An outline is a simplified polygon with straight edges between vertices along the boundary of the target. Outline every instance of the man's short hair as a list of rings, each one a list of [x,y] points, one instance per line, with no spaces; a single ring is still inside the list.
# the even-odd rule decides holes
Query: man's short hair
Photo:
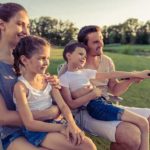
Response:
[[[88,41],[87,36],[88,34],[94,32],[100,32],[101,30],[99,26],[93,25],[87,25],[89,26],[85,26],[81,28],[78,34],[78,38],[77,36],[78,40],[78,42],[84,43],[86,46]]]

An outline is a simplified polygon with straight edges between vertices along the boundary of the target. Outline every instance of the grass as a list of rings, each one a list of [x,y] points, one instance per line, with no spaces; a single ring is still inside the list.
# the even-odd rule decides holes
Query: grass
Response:
[[[147,56],[145,55],[150,55],[150,45],[131,45],[125,44],[127,45],[115,44],[107,44],[109,45],[105,45],[104,50],[105,51],[109,52],[118,53],[133,55],[143,55]]]
[[[125,100],[122,103],[122,105],[131,106],[143,107],[147,107],[150,108],[150,80],[146,80],[139,84],[132,85],[126,93],[122,96]],[[116,70],[122,70],[126,71],[139,70],[150,69],[150,58],[142,56],[134,56],[121,54],[113,53],[105,53],[112,58],[116,66]],[[57,66],[61,63],[63,63],[62,54],[62,49],[54,49],[52,50],[51,59],[51,64],[49,69],[52,74],[57,74]],[[110,142],[100,137],[93,137],[95,136],[87,135],[90,136],[97,146],[98,150],[109,150]]]

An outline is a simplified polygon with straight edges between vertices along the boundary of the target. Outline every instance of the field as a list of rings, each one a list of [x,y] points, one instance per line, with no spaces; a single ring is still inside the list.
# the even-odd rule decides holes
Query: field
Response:
[[[143,56],[149,55],[150,57],[150,45],[129,45],[113,44],[107,44],[109,45],[105,45],[104,50],[105,51],[109,52],[118,53],[133,55],[145,55]]]
[[[139,84],[135,84],[130,87],[128,91],[123,95],[122,96],[125,100],[120,104],[128,106],[146,107],[150,108],[150,80],[146,79],[148,80],[146,80]],[[116,66],[116,70],[124,70],[128,71],[137,70],[150,69],[150,57],[141,56],[127,55],[115,53],[105,53],[113,59]],[[56,67],[57,69],[58,64],[63,63],[62,54],[62,49],[53,49],[51,55],[51,60],[50,67],[49,69],[51,74],[57,74]],[[109,148],[110,142],[102,138],[91,136],[89,135],[94,141],[97,146],[98,150],[109,150]]]

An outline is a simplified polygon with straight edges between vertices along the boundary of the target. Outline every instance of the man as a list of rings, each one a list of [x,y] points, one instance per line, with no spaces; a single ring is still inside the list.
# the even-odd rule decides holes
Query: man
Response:
[[[74,114],[76,120],[80,126],[82,128],[87,131],[91,132],[93,134],[104,137],[112,142],[111,145],[111,150],[136,150],[140,149],[141,143],[141,132],[139,128],[135,125],[131,123],[124,122],[118,121],[102,121],[96,120],[92,118],[88,115],[87,111],[85,110],[78,109]],[[104,47],[102,34],[100,28],[97,26],[84,26],[79,32],[78,37],[78,41],[84,43],[89,49],[89,51],[87,55],[87,61],[85,67],[85,68],[94,69],[100,72],[110,72],[115,70],[114,64],[112,60],[107,56],[103,54],[103,45]],[[102,91],[102,96],[106,98],[106,102],[109,97],[108,94],[108,89],[113,95],[118,96],[124,93],[132,83],[137,82],[138,82],[142,79],[133,78],[132,79],[126,80],[119,82],[118,80],[114,79],[106,80],[102,82],[98,81],[93,81],[93,84]],[[130,108],[124,107],[129,110],[137,113],[149,119],[150,113],[150,109]],[[77,108],[82,105],[76,102],[72,102],[67,104],[72,108]],[[60,70],[60,74],[62,74],[64,69]]]

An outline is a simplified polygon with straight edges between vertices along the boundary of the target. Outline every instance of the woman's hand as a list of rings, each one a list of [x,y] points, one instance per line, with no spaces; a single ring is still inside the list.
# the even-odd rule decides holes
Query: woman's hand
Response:
[[[50,84],[54,87],[58,89],[62,89],[61,88],[58,77],[55,75],[46,74],[45,77],[46,81],[49,82],[50,82]]]
[[[49,108],[44,110],[38,110],[32,111],[32,112],[34,119],[41,120],[42,121],[52,119],[56,119],[58,116],[59,118],[60,112],[59,108],[55,105],[53,105]]]

